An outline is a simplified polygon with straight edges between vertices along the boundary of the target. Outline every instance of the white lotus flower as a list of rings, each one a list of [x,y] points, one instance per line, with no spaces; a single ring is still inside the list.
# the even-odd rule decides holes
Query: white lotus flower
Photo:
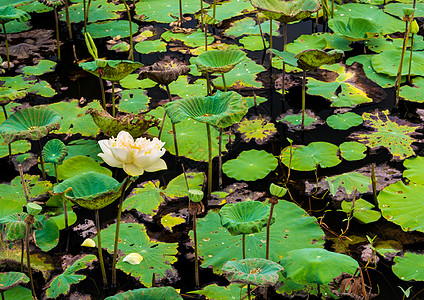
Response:
[[[107,164],[113,167],[123,168],[128,175],[135,176],[142,175],[144,171],[151,172],[167,169],[165,161],[160,158],[165,153],[165,149],[163,147],[165,143],[156,138],[152,140],[144,138],[138,138],[134,141],[133,137],[127,131],[121,131],[116,138],[112,138],[107,140],[100,140],[99,144],[103,152],[98,154]]]

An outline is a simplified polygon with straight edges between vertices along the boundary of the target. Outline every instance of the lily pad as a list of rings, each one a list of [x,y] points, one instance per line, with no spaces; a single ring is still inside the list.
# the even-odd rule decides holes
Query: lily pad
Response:
[[[39,76],[49,72],[53,72],[56,65],[56,62],[55,62],[48,60],[40,60],[37,65],[38,66],[27,66],[23,68],[22,67],[22,72],[26,75],[34,75]]]
[[[420,156],[416,156],[418,157],[409,158],[405,160],[404,160],[403,164],[406,169],[403,173],[403,176],[407,178],[411,181],[417,184],[424,184],[424,178],[423,174],[424,168],[424,157]]]
[[[142,80],[138,79],[139,74],[130,74],[126,76],[126,77],[119,81],[120,85],[124,88],[129,89],[145,89],[153,87],[158,84],[157,83],[147,78]]]
[[[57,94],[57,93],[51,86],[48,82],[44,81],[39,81],[28,89],[27,88],[27,92],[30,93],[42,96],[48,98],[50,98]]]
[[[404,120],[400,120],[399,118],[389,116],[389,111],[385,111],[372,113],[363,113],[362,117],[364,121],[365,126],[373,129],[373,132],[354,132],[350,137],[360,142],[373,149],[383,147],[388,149],[392,155],[394,160],[402,160],[415,154],[411,145],[416,140],[412,137],[415,133],[415,130],[421,127],[421,125],[410,123]]]
[[[263,178],[268,175],[271,171],[275,170],[278,164],[278,160],[271,154],[263,150],[253,150],[242,151],[236,159],[229,160],[223,164],[222,168],[224,173],[228,176],[237,180],[252,181]]]
[[[305,211],[294,204],[281,199],[274,209],[277,216],[275,222],[270,228],[270,260],[275,261],[279,261],[282,257],[286,256],[288,251],[306,247],[321,247],[323,242],[321,237],[324,235],[319,226],[315,223],[316,219],[307,215]],[[221,274],[224,263],[233,260],[242,259],[242,236],[232,236],[221,224],[219,215],[211,210],[205,218],[198,219],[197,235],[199,239],[198,250],[200,256],[204,258],[202,265],[204,267],[213,266],[214,272]],[[264,256],[266,239],[266,232],[264,232],[246,235],[246,257],[251,258]],[[193,237],[193,231],[190,231],[190,237]]]
[[[302,113],[294,114],[292,109],[288,109],[286,113],[283,114],[278,117],[277,122],[285,123],[288,127],[288,131],[293,131],[302,130]],[[304,126],[303,130],[308,130],[315,129],[319,125],[325,123],[312,111],[306,108],[304,119]]]
[[[401,280],[408,281],[412,280],[419,281],[424,281],[424,277],[421,271],[421,267],[424,262],[424,255],[410,252],[405,252],[403,258],[398,256],[393,259],[395,263],[392,269],[396,276],[398,276]]]
[[[201,46],[205,44],[205,37],[203,32],[199,29],[189,34],[179,33],[173,33],[172,31],[168,31],[164,32],[161,36],[161,38],[168,42],[172,41],[173,40],[178,40],[185,44],[186,46],[195,48]],[[209,34],[208,33],[207,42],[209,44],[210,44],[214,41],[214,37]]]
[[[244,47],[244,49],[251,51],[257,51],[264,50],[264,46],[263,41],[261,36],[251,35],[250,36],[246,36],[240,39],[239,41]],[[265,40],[265,47],[269,47],[269,42]]]
[[[119,111],[129,113],[133,113],[135,114],[146,111],[148,108],[151,98],[146,95],[146,92],[140,89],[131,89],[129,90],[125,90],[121,91],[121,98],[118,105]]]
[[[239,20],[235,20],[229,28],[224,31],[224,35],[238,37],[245,35],[251,36],[252,35],[261,35],[259,27],[256,22],[256,20],[250,17],[246,17]],[[270,28],[269,20],[262,23],[261,26],[264,33]],[[273,35],[279,35],[278,28],[278,23],[273,20]]]
[[[340,154],[343,159],[350,161],[360,160],[366,157],[366,154],[364,153],[367,149],[368,148],[364,145],[360,143],[356,142],[344,142],[339,146],[340,150]]]
[[[265,15],[268,19],[276,20],[282,23],[289,23],[307,18],[314,12],[318,11],[321,5],[319,1],[311,0],[304,1],[298,0],[287,1],[269,0],[251,0],[252,5]]]
[[[337,154],[339,149],[338,147],[330,143],[326,142],[313,142],[306,146],[302,145],[297,145],[289,146],[283,149],[280,155],[280,159],[284,165],[289,166],[294,170],[305,171],[310,171],[314,170],[319,166],[323,168],[333,167],[337,165],[341,162]],[[293,156],[290,158],[291,154]]]
[[[412,80],[413,86],[410,86],[406,85],[401,87],[400,90],[400,96],[404,99],[408,101],[420,103],[424,103],[424,77],[417,77],[413,79]]]
[[[402,3],[390,3],[386,5],[383,7],[384,12],[402,19],[404,15],[403,9],[409,6]],[[424,17],[424,4],[422,3],[416,3],[415,6],[414,14],[414,18],[423,17]],[[412,4],[410,7],[412,8]]]
[[[148,40],[142,41],[138,43],[134,46],[134,49],[138,52],[142,54],[148,54],[154,52],[165,52],[167,51],[166,46],[167,44],[163,42],[159,39],[155,40]]]
[[[252,12],[254,8],[249,0],[230,0],[222,3],[218,3],[216,10],[216,14],[215,18],[220,21],[221,21]]]
[[[245,286],[243,287],[238,284],[231,284],[227,286],[219,286],[216,284],[212,284],[204,287],[201,290],[191,291],[187,293],[192,294],[196,294],[203,295],[207,297],[207,299],[233,300],[241,295],[246,293],[247,291],[247,287]]]
[[[353,49],[349,46],[350,42],[335,34],[325,33],[320,32],[318,33],[314,33],[310,35],[302,35],[292,42],[286,45],[286,51],[293,53],[298,53],[305,50],[312,49],[318,49],[322,50],[327,49],[339,49],[343,51],[348,51]]]
[[[136,14],[144,20],[142,21],[150,21],[162,23],[170,23],[176,20],[172,16],[179,17],[179,4],[178,0],[162,1],[151,0],[147,0],[137,3],[136,8]],[[200,10],[200,1],[188,1],[183,3],[182,9],[184,14],[192,14]],[[204,7],[208,7],[206,3],[203,3]]]
[[[61,295],[66,295],[70,292],[71,285],[76,284],[85,279],[86,275],[75,274],[75,273],[88,267],[92,265],[93,261],[97,259],[95,255],[90,254],[82,257],[77,260],[71,265],[67,267],[63,273],[57,276],[50,282],[49,286],[46,291],[47,298],[53,298],[57,299]]]
[[[122,254],[121,258],[131,253],[138,253],[144,258],[139,264],[133,265],[120,259],[117,261],[117,268],[128,274],[139,279],[142,284],[148,287],[152,287],[152,278],[154,273],[157,278],[165,277],[169,272],[173,272],[170,264],[176,262],[177,247],[178,243],[167,243],[157,242],[149,238],[146,232],[144,225],[136,223],[122,223],[120,226],[120,240],[118,243],[119,250]],[[116,228],[116,224],[114,224],[101,232],[103,245],[109,253],[112,253],[114,248],[114,241]]]
[[[107,168],[101,166],[98,162],[91,158],[86,156],[74,156],[65,160],[62,164],[57,167],[57,173],[58,180],[65,180],[73,177],[79,175],[87,173],[92,171],[103,174],[108,176],[112,176],[112,172]],[[54,176],[54,173],[51,175]]]
[[[382,37],[374,38],[367,41],[365,43],[369,49],[377,53],[380,53],[389,50],[401,50],[403,46],[403,38],[396,38]],[[414,35],[414,41],[413,50],[417,51],[424,49],[424,44],[423,37],[418,35]],[[410,49],[412,40],[410,37],[407,44],[407,49]]]
[[[144,299],[169,300],[178,300],[183,299],[173,287],[167,286],[162,287],[158,287],[142,288],[134,290],[129,290],[129,291],[105,298],[105,300],[140,300]]]
[[[188,80],[189,80],[188,76],[184,75],[182,76],[181,76],[175,81],[170,84],[169,87],[172,94],[175,94],[182,98],[186,98],[194,96],[202,95],[206,95],[207,86],[205,81],[201,79],[199,79],[189,84]]]
[[[372,56],[371,61],[372,66],[375,71],[382,74],[390,76],[396,76],[399,68],[401,55],[401,50],[388,50],[378,54]],[[411,66],[411,75],[424,76],[424,54],[420,51],[414,51],[412,56],[413,62]],[[409,65],[410,57],[409,53],[404,56],[402,70],[402,75],[408,75],[409,71]]]
[[[354,205],[353,212],[353,217],[359,221],[361,223],[366,224],[371,223],[376,221],[381,217],[381,213],[378,211],[372,209],[375,208],[375,205],[361,198],[356,200]],[[352,210],[352,206],[351,202],[344,201],[341,203],[341,207],[344,212],[348,213]]]
[[[98,38],[112,37],[121,36],[122,38],[127,37],[130,35],[129,29],[129,25],[127,20],[114,20],[112,21],[100,22],[96,23],[92,23],[87,25],[87,30],[90,34],[93,39]],[[138,28],[138,25],[132,21],[132,28]]]
[[[350,172],[346,173],[329,177],[326,177],[329,187],[331,194],[335,196],[337,192],[340,188],[344,188],[347,195],[352,195],[356,188],[359,193],[366,193],[371,185],[371,178],[357,172]]]
[[[363,123],[363,120],[361,116],[352,112],[348,112],[340,114],[332,115],[328,117],[326,121],[328,126],[329,126],[334,129],[341,130],[346,130],[352,127],[358,126],[359,125]]]
[[[125,11],[125,8],[123,4],[119,4],[117,5],[112,2],[107,2],[107,0],[93,0],[90,5],[89,12],[88,22],[93,22],[109,20],[117,19],[120,17],[119,12]],[[83,15],[84,7],[82,1],[77,1],[80,3],[76,3],[69,6],[69,16],[72,23],[78,23],[84,21],[84,13]],[[65,8],[59,12],[60,19],[65,22]],[[75,0],[71,2],[76,2]]]
[[[238,123],[236,129],[241,135],[242,140],[247,143],[253,139],[254,139],[257,144],[261,145],[269,141],[273,136],[277,134],[277,131],[275,127],[274,123],[270,122],[270,119],[265,117],[254,117],[250,119],[245,119]]]

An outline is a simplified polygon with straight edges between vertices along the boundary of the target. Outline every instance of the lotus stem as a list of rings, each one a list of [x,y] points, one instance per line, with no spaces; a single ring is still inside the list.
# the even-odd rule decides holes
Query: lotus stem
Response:
[[[29,203],[29,197],[27,188],[26,183],[23,172],[22,165],[20,164],[19,163],[18,167],[21,180],[22,186],[24,191],[24,195],[26,200],[26,203]]]
[[[407,43],[411,28],[411,23],[413,22],[406,21],[406,29],[405,31],[403,43],[401,57],[399,66],[396,78],[395,85],[395,107],[398,107],[399,99],[400,86],[402,74],[403,60],[405,55]],[[413,20],[413,13],[411,16],[411,20]]]
[[[106,288],[107,286],[107,279],[106,274],[103,257],[101,242],[101,233],[99,215],[99,209],[96,209],[95,212],[96,225],[97,229],[98,245],[98,253],[101,269],[104,287]]]
[[[44,180],[46,177],[45,169],[44,165],[44,161],[42,155],[42,148],[40,140],[38,140],[39,152],[40,161],[42,172],[42,176]]]
[[[270,236],[270,228],[273,212],[275,204],[278,203],[278,199],[276,196],[272,196],[270,200],[268,201],[271,203],[270,212],[267,224],[266,243],[266,259],[269,259],[269,254]]]
[[[125,193],[126,187],[130,179],[130,176],[127,176],[123,185],[123,189],[121,195],[118,207],[118,211],[116,227],[114,243],[114,248],[112,266],[112,286],[116,286],[117,282],[116,273],[116,267],[117,259],[118,245],[119,237],[120,223],[122,211],[123,204]]]
[[[172,122],[171,121],[172,127],[173,135],[175,151],[176,151],[176,157],[179,162],[179,156],[177,140],[176,131],[176,127],[174,123]],[[169,85],[165,85],[166,87],[167,92],[169,100],[170,101],[172,101],[172,96],[169,87]],[[165,114],[163,119],[162,122],[161,128],[163,128],[163,124],[165,120],[166,115],[166,111],[165,110]]]
[[[68,31],[70,41],[71,40],[73,39],[72,33],[72,29],[70,20],[69,11],[69,5],[68,0],[65,0],[65,10],[66,20]],[[85,0],[84,1],[84,6],[85,4]]]
[[[87,26],[89,14],[90,4],[91,6],[91,0],[88,0],[88,3],[86,8],[84,4],[84,13],[85,11],[84,18],[84,32],[87,32]],[[85,0],[84,0],[84,2],[85,4]]]
[[[195,288],[198,289],[200,285],[199,275],[199,271],[198,252],[197,233],[197,213],[196,211],[193,215],[193,224],[194,242],[195,260]]]
[[[112,110],[112,116],[115,117],[116,115],[116,107],[115,92],[114,82],[112,82],[112,105],[113,103]]]
[[[56,30],[56,36],[57,52],[57,56],[59,61],[61,60],[60,45],[59,28],[59,24],[57,10],[55,6],[54,9],[55,22]]]
[[[102,78],[102,76],[99,72],[99,81],[101,90],[102,102],[102,106],[105,111],[106,109],[106,102],[105,95],[104,86]]]
[[[6,120],[8,117],[7,112],[5,106],[6,105],[2,105],[2,107],[5,118]]]
[[[12,151],[11,148],[11,143],[8,144],[9,155],[8,160],[9,158],[9,162],[11,162]],[[2,107],[4,114],[6,120],[8,117],[7,112],[5,106],[6,105],[2,105]]]
[[[222,73],[222,77],[224,88],[224,92],[227,92],[227,87],[224,73]]]
[[[258,25],[260,32],[260,36],[261,34],[262,41],[264,48],[265,51],[267,47],[266,44],[264,36],[262,29],[261,24],[259,17],[259,10],[256,14],[256,17]]]
[[[166,112],[165,110],[164,116],[163,116],[161,125],[159,131],[158,135],[158,139],[162,138],[161,137],[162,132],[166,116]]]
[[[285,77],[286,73],[285,68],[285,63],[283,60],[282,78],[282,98],[283,102],[285,98]],[[283,51],[286,51],[287,39],[287,23],[283,23],[283,36],[284,34],[283,43]]]
[[[272,19],[270,19],[270,32],[269,34],[270,38],[269,45],[269,49],[273,49],[272,36]],[[272,53],[270,53],[270,65],[271,75],[272,73]]]
[[[334,0],[332,0],[331,9],[331,18],[334,18]]]
[[[25,220],[26,226],[26,230],[25,241],[26,247],[27,261],[28,275],[30,279],[30,283],[32,295],[33,299],[37,299],[36,296],[33,280],[31,267],[30,258],[29,238],[30,234],[30,225],[34,222],[34,218],[32,215],[28,215],[28,216]]]
[[[204,11],[203,4],[203,0],[200,0],[201,14],[201,30],[204,30]]]
[[[53,164],[54,166],[56,180],[56,184],[60,183],[58,181],[58,180],[57,165],[58,164]]]
[[[3,30],[5,39],[5,42],[6,54],[8,66],[8,70],[10,70],[10,60],[9,55],[8,42],[6,28],[4,23],[2,23]]]
[[[66,254],[68,252],[69,244],[69,227],[68,216],[68,212],[67,208],[66,201],[65,197],[62,197],[64,211],[65,223],[65,227],[67,234],[66,246],[65,250]],[[57,176],[56,177],[57,179]]]
[[[221,127],[219,130],[219,168],[218,172],[219,172],[218,176],[219,176],[218,182],[220,189],[222,186],[222,134],[223,130]]]
[[[372,185],[373,197],[375,204],[378,205],[377,196],[377,182],[375,174],[375,163],[372,163],[371,166],[371,181]]]
[[[206,74],[207,91],[207,96],[210,96],[212,93],[211,89],[212,90],[210,83],[209,77],[209,73],[207,72],[205,72]]]
[[[251,288],[249,283],[247,286],[247,295],[249,300],[251,300]]]
[[[246,258],[245,245],[245,234],[242,234],[242,256],[244,260]]]
[[[21,239],[21,273],[24,273],[24,257],[25,247],[24,249],[25,245],[24,247],[25,243],[25,240],[23,239]]]
[[[411,75],[412,59],[413,52],[414,40],[414,34],[412,34],[411,37],[411,45],[410,52],[409,67],[407,80],[409,84],[411,81]]]
[[[133,43],[132,26],[131,16],[129,8],[125,1],[125,0],[123,2],[125,6],[128,16],[129,24],[130,42],[130,50],[128,59],[131,59],[134,63],[134,58]],[[135,7],[135,4],[134,5]]]
[[[2,298],[2,300],[5,300],[4,293],[4,291],[0,291]]]
[[[183,27],[183,22],[184,20],[182,6],[182,0],[179,0],[179,5],[180,21],[180,27]]]
[[[212,190],[212,142],[211,137],[210,126],[207,122],[206,124],[208,140],[208,179],[207,177],[208,183],[208,196],[207,194],[208,199],[210,199]]]
[[[204,31],[205,35],[205,51],[207,51],[207,46],[208,42],[207,40],[208,26],[206,23],[205,25]]]
[[[321,297],[320,284],[317,284],[317,295],[320,299]]]
[[[303,131],[304,127],[305,116],[306,98],[306,70],[303,70],[302,87],[302,108],[301,113],[302,111],[302,117],[301,128]]]

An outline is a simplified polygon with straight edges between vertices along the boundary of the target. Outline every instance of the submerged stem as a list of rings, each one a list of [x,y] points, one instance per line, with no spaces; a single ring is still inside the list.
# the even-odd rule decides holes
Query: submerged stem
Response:
[[[97,229],[98,245],[98,253],[101,269],[103,280],[104,287],[107,287],[107,279],[106,274],[103,257],[101,242],[101,233],[99,215],[99,209],[96,209],[95,212],[96,225]]]
[[[212,186],[212,144],[211,137],[210,126],[207,122],[206,124],[208,140],[208,178],[207,176],[208,184],[208,194],[207,196],[209,200],[211,196]]]

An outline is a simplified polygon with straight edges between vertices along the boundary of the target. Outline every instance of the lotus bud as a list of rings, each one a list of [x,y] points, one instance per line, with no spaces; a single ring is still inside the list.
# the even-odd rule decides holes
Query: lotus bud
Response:
[[[407,7],[403,8],[403,12],[404,16],[409,16],[413,14],[414,13],[414,9],[412,8],[405,8]]]
[[[96,61],[98,59],[98,55],[97,48],[91,36],[88,32],[85,32],[85,40],[87,48],[89,52]]]
[[[88,247],[96,247],[95,241],[89,238],[85,239],[84,241],[81,245],[81,246]]]
[[[122,260],[125,262],[127,262],[133,265],[137,265],[140,264],[143,259],[144,259],[143,256],[138,253],[130,253]]]
[[[31,202],[27,204],[27,210],[28,214],[32,216],[36,216],[41,212],[42,208],[41,206],[35,203]]]
[[[101,59],[96,59],[95,62],[96,62],[96,66],[100,68],[105,68],[107,64],[107,60]]]
[[[276,185],[272,183],[271,183],[270,187],[270,191],[271,195],[275,196],[279,198],[283,197],[286,194],[287,190],[286,188]]]
[[[413,22],[412,20],[411,27],[411,34],[417,34],[419,30],[419,26],[416,20],[414,20]]]
[[[195,189],[190,189],[188,192],[188,194],[190,201],[195,202],[200,202],[203,198],[204,194],[203,191]]]

